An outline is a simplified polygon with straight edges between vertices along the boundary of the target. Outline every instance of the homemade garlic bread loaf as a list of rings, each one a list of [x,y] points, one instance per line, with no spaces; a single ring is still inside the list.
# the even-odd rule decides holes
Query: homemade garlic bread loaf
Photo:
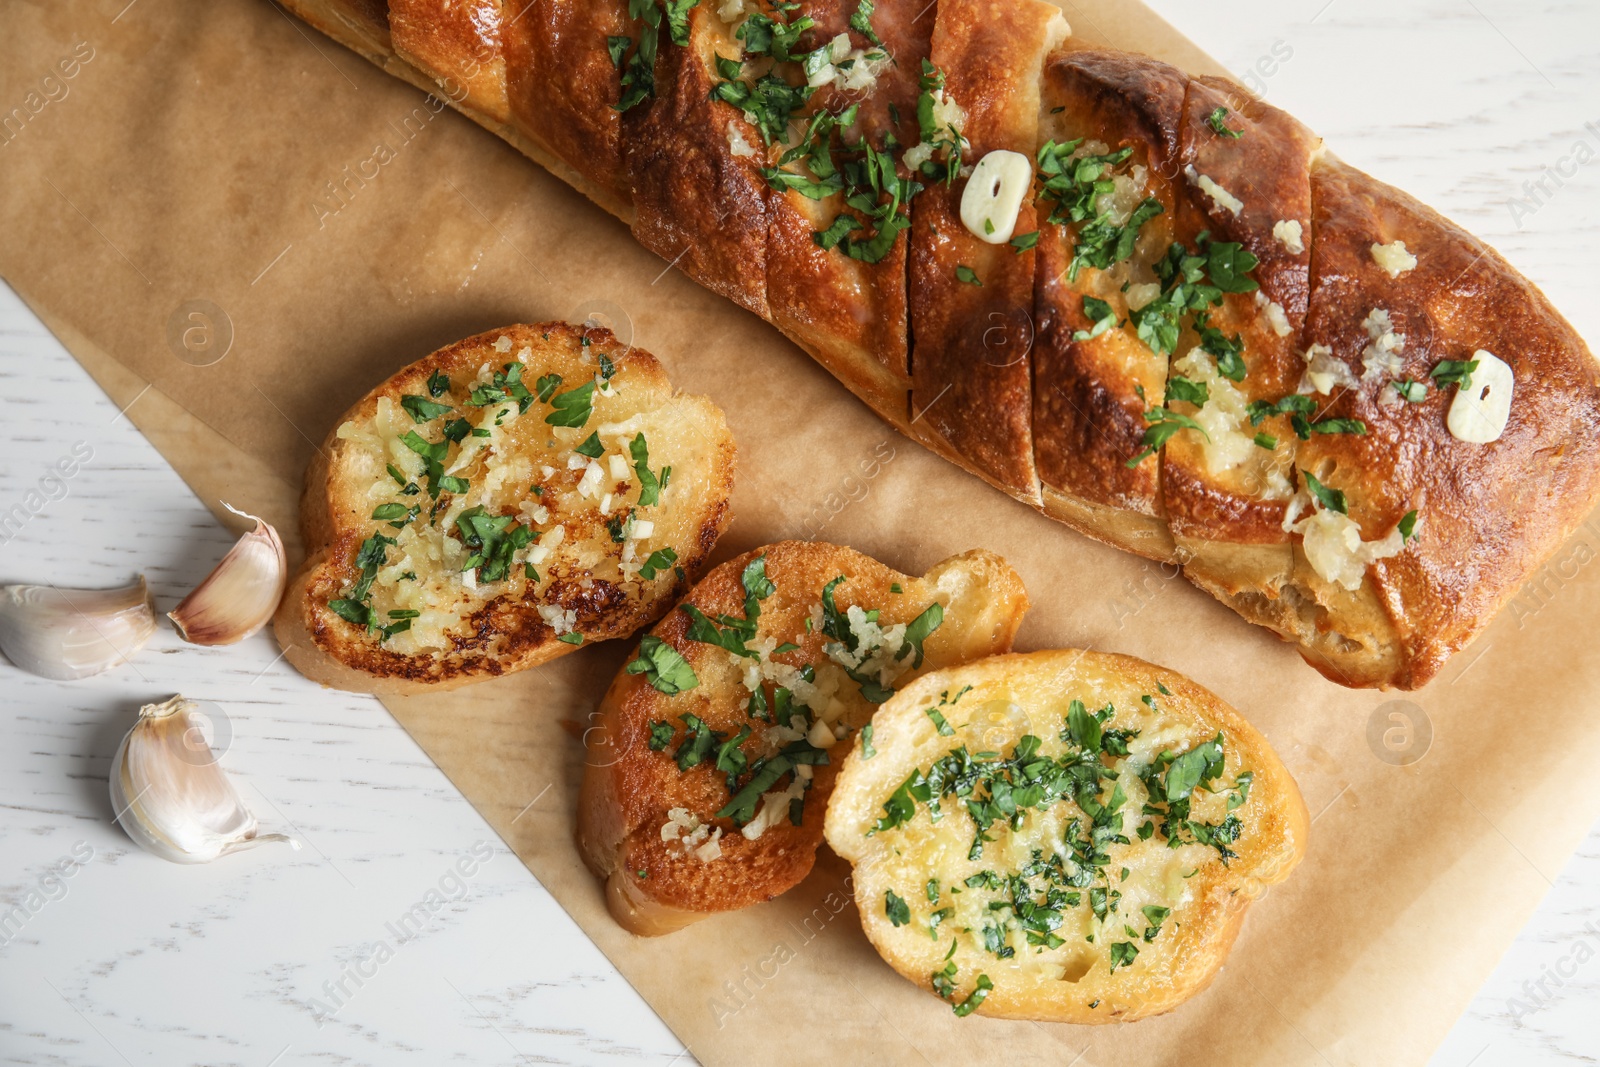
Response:
[[[838,764],[881,702],[922,673],[1007,651],[1028,603],[1020,578],[1001,558],[979,550],[941,562],[921,578],[905,575],[850,549],[820,543],[786,542],[762,548],[717,567],[641,641],[635,657],[613,683],[600,706],[601,728],[588,731],[588,757],[579,808],[578,839],[587,863],[606,883],[607,905],[618,922],[636,934],[664,934],[708,916],[768,900],[800,882],[812,869]]]
[[[735,452],[722,412],[706,399],[676,394],[653,356],[622,344],[603,328],[551,323],[505,327],[463,340],[399,371],[344,414],[310,466],[301,508],[307,559],[290,584],[274,624],[288,660],[309,678],[339,688],[387,694],[444,689],[540,664],[592,641],[628,636],[657,617],[688,587],[728,522]]]
[[[1236,84],[1069,38],[1058,5],[1037,0],[671,0],[535,0],[514,10],[493,0],[286,0],[289,7],[397,75],[435,91],[626,221],[641,242],[699,282],[771,321],[897,428],[988,481],[1092,537],[1170,563],[1248,619],[1276,630],[1330,679],[1348,686],[1420,687],[1483,628],[1593,507],[1600,493],[1600,373],[1587,347],[1538,289],[1478,240],[1392,188],[1335,160],[1312,131]]]
[[[872,737],[854,745],[840,770],[826,817],[826,841],[854,867],[854,895],[867,935],[890,966],[951,1004],[954,1013],[1082,1023],[1129,1021],[1168,1011],[1204,988],[1221,968],[1250,904],[1265,888],[1288,877],[1305,852],[1309,820],[1297,786],[1264,738],[1214,695],[1183,677],[1129,657],[1076,650],[1000,656],[927,674],[899,691],[874,717]]]

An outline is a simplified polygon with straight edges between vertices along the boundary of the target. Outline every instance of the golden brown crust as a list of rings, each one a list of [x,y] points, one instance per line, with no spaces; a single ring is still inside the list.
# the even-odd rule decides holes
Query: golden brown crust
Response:
[[[1130,657],[1066,650],[1001,656],[927,675],[885,704],[875,719],[876,754],[868,761],[856,750],[844,761],[825,825],[828,844],[852,864],[855,896],[865,931],[886,962],[924,989],[952,961],[950,1002],[965,1001],[984,973],[994,985],[976,1011],[990,1016],[1091,1024],[1130,1021],[1168,1012],[1206,987],[1220,970],[1251,902],[1266,888],[1287,878],[1306,852],[1310,818],[1296,784],[1265,738],[1218,697],[1183,676]],[[876,830],[890,796],[911,774],[957,748],[1007,754],[1026,733],[1042,740],[1042,754],[1054,758],[1072,699],[1094,710],[1109,704],[1117,710],[1109,724],[1141,731],[1127,742],[1133,758],[1152,760],[1165,749],[1179,754],[1222,733],[1224,767],[1210,809],[1223,814],[1222,798],[1242,770],[1252,772],[1248,798],[1232,812],[1241,821],[1233,859],[1225,864],[1209,846],[1184,845],[1181,854],[1158,839],[1143,854],[1134,828],[1150,813],[1131,798],[1122,811],[1125,845],[1109,844],[1110,865],[1131,864],[1114,884],[1125,913],[1095,924],[1087,901],[1059,903],[1062,939],[1054,946],[1027,944],[1001,922],[996,932],[1017,954],[1002,959],[986,946],[986,934],[965,930],[965,901],[981,915],[983,887],[963,878],[984,868],[1004,879],[1027,861],[1029,843],[1043,833],[1056,841],[1056,820],[1084,818],[1066,798],[1054,805],[1066,813],[1026,813],[1016,836],[1000,822],[991,827],[981,858],[965,858],[975,830],[966,810],[946,799],[942,820],[933,824],[917,805],[902,826]],[[1126,939],[1123,924],[1150,925],[1139,906],[1164,899],[1170,909],[1154,939],[1133,939],[1139,955],[1119,971],[1108,966],[1109,943]],[[907,903],[910,921],[896,926],[886,913],[886,892],[895,891]],[[927,935],[933,909],[949,908],[934,940]],[[924,712],[941,707],[948,736]],[[1117,786],[1144,797],[1136,776]],[[934,880],[939,900],[927,904],[923,887]],[[1103,935],[1085,942],[1084,930]]]
[[[750,145],[761,144],[760,136],[739,110],[710,95],[716,82],[714,58],[720,52],[736,58],[739,49],[732,30],[709,5],[701,4],[688,11],[689,43],[686,47],[671,46],[664,27],[656,68],[657,95],[642,116],[632,110],[624,118],[626,165],[637,215],[632,229],[639,242],[709,289],[764,317],[770,317],[766,294],[767,186],[759,171],[759,157],[735,156],[730,139],[730,129]]]
[[[731,799],[724,775],[707,762],[682,772],[671,755],[687,733],[679,716],[693,714],[723,736],[749,725],[755,733],[740,746],[752,762],[766,750],[769,723],[748,714],[749,690],[741,679],[753,662],[688,637],[689,617],[679,609],[661,621],[651,632],[679,652],[695,671],[697,686],[674,696],[663,695],[640,674],[619,673],[601,704],[601,729],[591,732],[578,821],[578,839],[591,870],[608,881],[607,902],[618,922],[640,935],[664,933],[720,911],[742,908],[771,898],[797,884],[812,869],[838,758],[853,744],[853,731],[827,749],[832,762],[815,767],[799,826],[785,816],[750,840],[730,820],[712,818]],[[847,578],[833,593],[839,611],[878,609],[883,627],[911,622],[937,601],[945,607],[943,622],[924,642],[926,660],[895,683],[903,685],[924,671],[1008,650],[1027,603],[1020,579],[998,556],[976,550],[943,562],[922,578],[904,575],[853,550],[820,543],[784,542],[745,554],[713,570],[684,600],[709,616],[744,617],[746,594],[740,579],[746,565],[761,555],[776,592],[760,603],[759,639],[799,646],[767,658],[799,670],[812,664],[818,685],[842,705],[840,722],[853,729],[870,717],[872,708],[823,650],[830,638],[809,623],[827,584],[841,574]],[[661,834],[672,810],[679,808],[720,832],[719,857],[703,860]],[[665,722],[675,730],[672,743],[657,751],[648,746],[652,723]],[[770,681],[764,690],[771,705],[777,701]]]
[[[910,310],[914,345],[911,364],[913,436],[961,456],[984,477],[1037,507],[1040,501],[1032,437],[1032,349],[1034,342],[1034,253],[986,243],[969,232],[959,218],[964,179],[948,184],[934,183],[913,200],[910,251]],[[1007,149],[1032,157],[1038,133],[1038,73],[1044,58],[1065,31],[1058,7],[1033,0],[948,0],[940,5],[932,42],[932,62],[946,74],[945,91],[966,111],[964,159],[977,160],[992,150]],[[1025,202],[1014,227],[1018,236],[1037,230],[1032,200]],[[958,267],[970,269],[981,286],[959,280]]]
[[[1083,311],[1084,294],[1107,300],[1123,321],[1128,317],[1121,273],[1083,268],[1076,284],[1067,277],[1076,241],[1069,226],[1045,222],[1040,228],[1037,300],[1039,327],[1035,351],[1034,440],[1040,479],[1060,496],[1074,498],[1088,509],[1127,511],[1164,524],[1157,460],[1148,460],[1131,468],[1127,464],[1141,452],[1146,408],[1160,405],[1165,395],[1167,360],[1151,351],[1130,332],[1111,330],[1096,338],[1076,342],[1074,335],[1093,326]],[[1043,69],[1041,140],[1062,143],[1083,139],[1111,150],[1132,149],[1131,164],[1149,171],[1149,194],[1170,206],[1174,201],[1172,174],[1176,173],[1184,80],[1177,72],[1148,58],[1118,53],[1066,50],[1053,54]],[[1134,261],[1147,264],[1164,255],[1175,234],[1171,208],[1143,228]],[[1155,277],[1145,269],[1137,277],[1148,282]]]
[[[1600,489],[1600,371],[1582,341],[1542,295],[1488,247],[1412,198],[1329,158],[1312,170],[1316,236],[1309,331],[1360,377],[1370,336],[1363,324],[1373,309],[1385,309],[1405,339],[1403,376],[1423,381],[1442,360],[1468,360],[1481,348],[1509,363],[1516,379],[1510,420],[1501,439],[1485,446],[1458,441],[1445,428],[1455,389],[1431,387],[1420,405],[1383,401],[1387,377],[1346,391],[1326,409],[1332,416],[1361,418],[1367,435],[1316,436],[1300,447],[1299,467],[1328,476],[1325,484],[1345,491],[1365,541],[1385,536],[1410,509],[1419,512],[1418,537],[1404,553],[1374,565],[1366,582],[1394,626],[1403,659],[1394,677],[1354,679],[1415,688],[1433,677],[1448,656],[1471,640],[1590,509]],[[1397,283],[1374,262],[1370,247],[1402,239],[1419,263]]]
[[[1317,206],[1300,255],[1274,243],[1271,226],[1319,197],[1296,160],[1315,160],[1316,139],[1288,118],[1220,80],[1194,79],[1152,60],[1069,45],[1050,59],[1042,81],[1046,105],[1069,77],[1082,110],[1041,115],[1045,135],[1069,122],[1096,122],[1108,144],[1132,143],[1159,162],[1151,186],[1170,211],[1146,227],[1151,243],[1208,229],[1256,252],[1263,297],[1282,308],[1289,334],[1269,330],[1253,297],[1228,297],[1212,323],[1247,340],[1245,399],[1274,399],[1292,390],[1296,351],[1327,343],[1360,372],[1362,302],[1419,318],[1407,369],[1481,343],[1519,370],[1513,432],[1493,446],[1463,446],[1441,429],[1448,398],[1434,393],[1402,424],[1394,412],[1375,412],[1368,440],[1315,438],[1300,450],[1284,417],[1259,426],[1282,442],[1270,465],[1216,474],[1203,463],[1198,436],[1187,430],[1130,473],[1123,465],[1145,430],[1138,385],[1152,406],[1162,401],[1168,362],[1121,340],[1070,341],[1083,322],[1081,293],[1059,283],[1071,239],[1045,226],[1037,254],[995,262],[962,246],[953,190],[932,189],[914,199],[915,235],[937,225],[937,240],[909,242],[911,392],[901,366],[895,265],[868,272],[835,253],[797,266],[809,229],[832,209],[770,193],[754,160],[730,152],[729,122],[755,145],[754,131],[734,109],[709,99],[712,44],[734,51],[729,29],[705,2],[691,11],[692,49],[663,42],[656,72],[662,93],[615,124],[628,182],[607,158],[616,75],[597,52],[572,90],[573,118],[541,112],[533,80],[520,118],[513,93],[509,125],[494,114],[492,84],[456,106],[628,222],[633,192],[644,206],[636,228],[641,241],[709,287],[770,318],[892,423],[950,460],[1089,534],[1155,558],[1184,558],[1189,577],[1248,617],[1296,641],[1312,663],[1342,684],[1418,687],[1478,630],[1596,499],[1594,360],[1580,339],[1527,281],[1471,237],[1370,178],[1350,175],[1322,182],[1334,206]],[[1028,46],[1042,7],[989,0],[948,0],[932,9],[882,0],[877,28],[915,54],[931,20],[960,102],[972,113],[970,161],[1027,123],[1036,82]],[[1283,494],[1261,495],[1261,484],[1327,454],[1388,474],[1385,488],[1366,476],[1358,506],[1365,536],[1380,534],[1402,503],[1432,501],[1439,538],[1372,567],[1362,588],[1349,592],[1318,577],[1282,526]],[[393,45],[387,5],[366,0],[285,0],[290,9],[394,74],[432,92],[438,83],[392,48],[439,73],[468,54],[456,23],[422,26],[431,0],[395,4]],[[1348,281],[1375,229],[1391,235],[1414,224],[1461,278],[1416,273]],[[536,0],[541,27],[527,32],[549,50],[546,82],[562,76],[551,34],[557,0]],[[1243,200],[1240,216],[1223,213],[1183,172],[1189,165]],[[837,28],[846,0],[815,0],[816,36]],[[1216,103],[1245,137],[1223,143],[1205,121]],[[562,9],[572,17],[614,18],[622,0]],[[1317,418],[1364,410],[1372,397],[1347,397],[1318,410]],[[906,93],[915,69],[905,61],[886,77],[886,93]],[[1323,276],[1332,283],[1321,304],[1341,309],[1325,338],[1316,313]],[[951,281],[958,262],[985,279],[983,291]],[[918,137],[909,107],[900,106],[900,142]],[[1017,133],[1014,146],[1029,152],[1035,138]],[[1038,332],[1029,357],[1009,361]],[[1322,256],[1329,235],[1342,245]]]
[[[388,19],[394,52],[436,80],[452,102],[466,105],[502,123],[512,121],[507,99],[507,67],[502,51],[502,0],[389,0]],[[519,5],[527,0],[512,0]]]
[[[513,122],[621,205],[631,205],[632,194],[623,156],[620,114],[615,107],[620,97],[620,78],[607,49],[608,36],[638,36],[624,0],[510,0],[520,10],[503,28],[507,94]]]
[[[1210,324],[1228,338],[1240,338],[1248,374],[1237,386],[1247,401],[1274,402],[1298,390],[1305,368],[1304,329],[1310,277],[1310,164],[1320,152],[1320,140],[1284,112],[1252,98],[1245,89],[1219,78],[1191,80],[1184,107],[1181,148],[1184,177],[1177,190],[1185,202],[1177,238],[1192,247],[1200,232],[1209,232],[1214,240],[1240,244],[1260,261],[1252,276],[1260,285],[1259,294],[1228,294],[1211,315]],[[1266,433],[1278,441],[1278,447],[1224,472],[1211,471],[1199,435],[1181,432],[1169,444],[1162,458],[1162,496],[1175,540],[1196,546],[1189,566],[1202,574],[1212,558],[1209,543],[1278,544],[1290,539],[1282,527],[1296,440],[1287,418],[1277,416],[1245,431]],[[1305,250],[1296,254],[1272,234],[1279,220],[1300,222],[1305,230]],[[1195,186],[1202,174],[1237,198],[1244,206],[1236,215]],[[1209,119],[1220,108],[1225,110],[1224,127],[1240,134],[1237,139],[1216,132]],[[1277,326],[1265,311],[1267,301],[1278,306],[1283,322]],[[1197,341],[1191,331],[1180,342],[1179,355]],[[1276,579],[1277,575],[1252,575],[1258,588]]]
[[[899,241],[878,263],[868,263],[821,248],[813,237],[842,214],[859,215],[846,207],[842,192],[818,201],[792,190],[768,193],[767,295],[772,323],[794,339],[877,410],[904,410],[909,392],[906,241]],[[823,110],[836,115],[854,105],[859,109],[854,133],[882,151],[891,133],[903,144],[914,144],[919,135],[915,119],[921,63],[929,54],[933,17],[916,17],[927,11],[926,0],[886,0],[875,7],[873,25],[883,47],[895,60],[878,75],[875,89],[869,93],[826,85],[808,102],[807,117]],[[817,25],[802,38],[801,48],[818,47],[844,33],[855,48],[872,49],[872,42],[848,25],[858,5],[852,0],[810,0],[796,14],[813,19]]]
[[[369,393],[339,419],[308,470],[301,523],[309,557],[293,577],[275,619],[275,631],[289,661],[307,677],[333,687],[384,694],[444,690],[544,663],[579,647],[561,640],[537,608],[554,605],[573,613],[571,629],[584,635],[584,643],[627,636],[660,615],[699,572],[728,522],[735,450],[720,411],[702,398],[674,397],[661,366],[648,352],[620,344],[606,329],[549,323],[535,326],[512,326],[467,338],[406,367]],[[357,555],[368,536],[396,531],[372,520],[371,478],[388,478],[340,428],[371,423],[382,399],[395,403],[403,395],[429,396],[428,379],[437,371],[458,383],[471,382],[483,366],[516,359],[526,349],[529,381],[545,373],[559,373],[571,384],[594,375],[599,353],[613,360],[620,396],[633,389],[641,398],[642,411],[666,410],[697,443],[694,458],[675,467],[676,500],[649,513],[672,539],[681,578],[668,568],[653,581],[600,577],[568,569],[546,569],[543,583],[514,582],[484,601],[452,635],[449,651],[404,653],[393,650],[333,611],[329,602],[345,597],[360,574]],[[560,525],[569,544],[605,537],[607,519],[596,510],[575,512],[563,505],[545,533]],[[537,478],[543,491],[556,494],[563,471]],[[555,505],[556,496],[527,495],[527,500]],[[528,432],[541,438],[550,432],[541,424]],[[427,508],[414,521],[426,522]]]

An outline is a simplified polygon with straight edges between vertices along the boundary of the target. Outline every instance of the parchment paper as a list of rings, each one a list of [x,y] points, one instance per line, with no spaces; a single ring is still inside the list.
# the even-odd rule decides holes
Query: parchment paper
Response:
[[[1123,1063],[1421,1063],[1437,1044],[1599,813],[1599,660],[1588,632],[1600,605],[1596,518],[1558,555],[1527,594],[1425,691],[1405,696],[1346,691],[1324,681],[1273,635],[1251,627],[1168,571],[1077,536],[899,438],[770,327],[692,284],[634,243],[623,227],[488,134],[259,0],[11,3],[0,18],[0,109],[0,167],[0,271],[206,500],[262,512],[293,540],[295,500],[305,462],[342,408],[392,371],[445,343],[500,324],[607,312],[664,362],[678,384],[724,406],[741,450],[734,523],[718,557],[789,536],[844,542],[909,571],[978,544],[1003,553],[1022,573],[1035,600],[1021,647],[1094,647],[1140,655],[1186,672],[1230,701],[1267,734],[1298,779],[1316,819],[1306,864],[1257,904],[1216,985],[1175,1014],[1128,1027],[1087,1028],[957,1018],[881,964],[861,934],[841,863],[826,854],[809,882],[776,902],[649,941],[617,929],[571,843],[572,809],[584,757],[577,739],[626,650],[621,642],[585,649],[551,666],[449,695],[387,702],[396,717],[704,1063],[993,1061]],[[1200,52],[1135,1],[1065,4],[1078,34],[1214,70]]]

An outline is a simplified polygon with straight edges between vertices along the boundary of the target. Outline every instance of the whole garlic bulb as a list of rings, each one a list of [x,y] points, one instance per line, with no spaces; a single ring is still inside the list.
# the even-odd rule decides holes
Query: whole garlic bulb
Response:
[[[287,841],[297,850],[300,842],[280,833],[258,834],[258,824],[207,744],[193,703],[179,694],[162,703],[143,706],[137,722],[120,744],[111,766],[110,795],[116,819],[134,842],[155,855],[177,863],[202,863],[270,841]]]
[[[101,673],[128,661],[149,642],[155,630],[155,616],[146,581],[141,575],[133,585],[111,590],[64,589],[51,585],[13,585],[0,587],[0,650],[20,669],[54,680],[75,680]]]

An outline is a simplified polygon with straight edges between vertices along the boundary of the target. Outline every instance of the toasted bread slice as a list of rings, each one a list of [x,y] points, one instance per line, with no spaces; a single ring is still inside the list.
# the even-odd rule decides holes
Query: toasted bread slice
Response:
[[[802,188],[772,189],[768,197],[767,290],[771,321],[875,409],[905,423],[909,396],[906,241],[896,240],[878,257],[859,258],[819,244],[818,237],[846,217],[862,227],[851,236],[865,240],[877,223],[849,205],[843,188],[828,193],[808,158],[796,157],[791,145],[782,141],[760,148],[765,157]],[[827,123],[823,115],[856,115],[844,142],[887,153],[894,144],[915,144],[920,138],[917,111],[923,62],[929,57],[934,19],[918,17],[927,13],[926,0],[880,0],[872,10],[873,38],[850,24],[859,9],[857,0],[808,0],[802,15],[815,23],[805,39],[819,48],[826,41],[832,63],[818,73],[816,89],[798,119]],[[902,178],[914,177],[909,166],[895,172]]]
[[[600,707],[603,729],[592,731],[576,830],[587,863],[607,884],[607,905],[619,923],[638,934],[665,934],[702,918],[768,900],[800,882],[813,867],[837,764],[892,687],[921,673],[1008,650],[1028,602],[1020,579],[1001,558],[980,550],[942,561],[922,578],[907,576],[850,549],[820,543],[784,542],[746,554],[715,569],[641,643],[640,654],[614,682]],[[722,644],[706,642],[716,628]]]
[[[746,147],[761,144],[761,136],[744,111],[717,97],[718,60],[736,60],[743,53],[734,25],[724,21],[710,4],[698,4],[684,14],[685,45],[668,47],[665,27],[656,64],[654,99],[623,115],[624,158],[636,213],[633,230],[636,240],[704,286],[765,318],[769,315],[766,287],[768,186],[760,171],[764,161]]]
[[[690,585],[728,520],[735,450],[722,413],[710,400],[676,395],[654,356],[622,344],[605,329],[553,323],[507,327],[463,340],[401,370],[346,412],[311,465],[301,509],[308,559],[290,584],[274,625],[289,661],[311,679],[339,688],[389,694],[444,689],[540,664],[590,641],[628,636],[660,615]]]
[[[632,221],[632,195],[624,162],[621,113],[617,109],[621,94],[618,70],[607,49],[608,42],[637,33],[624,0],[519,0],[502,14],[505,90],[514,125],[580,174],[592,196],[598,190],[602,206],[627,221]]]
[[[1175,235],[1174,176],[1180,168],[1178,128],[1184,92],[1183,76],[1144,57],[1068,48],[1054,53],[1045,64],[1041,81],[1040,160],[1049,171],[1065,167],[1059,156],[1072,145],[1070,160],[1128,154],[1117,174],[1106,168],[1116,218],[1127,221],[1147,198],[1161,202],[1164,211],[1145,222],[1128,257],[1101,270],[1076,258],[1077,241],[1068,211],[1047,186],[1040,202],[1036,300],[1039,328],[1035,349],[1034,442],[1047,513],[1115,546],[1166,561],[1174,556],[1161,498],[1157,462],[1129,463],[1142,450],[1146,409],[1163,403],[1169,360],[1143,343],[1133,330],[1099,329],[1086,313],[1085,297],[1104,301],[1120,323],[1128,321],[1132,293],[1150,289],[1157,279],[1154,266],[1165,256]]]
[[[1184,677],[1130,657],[1078,651],[1052,651],[998,657],[925,675],[886,703],[874,718],[873,751],[854,748],[841,769],[825,822],[829,846],[853,864],[856,900],[868,938],[895,970],[950,1002],[956,1013],[1084,1023],[1127,1021],[1168,1011],[1206,986],[1220,968],[1252,900],[1263,888],[1286,878],[1305,851],[1309,820],[1297,786],[1264,738],[1217,697]]]
[[[992,244],[976,236],[960,221],[967,180],[950,180],[951,153],[944,149],[934,168],[943,179],[924,178],[928,187],[912,200],[909,254],[912,403],[911,435],[938,453],[967,467],[1016,497],[1037,507],[1041,501],[1032,437],[1032,403],[1035,253],[1024,245]],[[1039,72],[1048,54],[1069,31],[1058,7],[1038,0],[946,0],[938,7],[931,45],[931,63],[945,77],[930,124],[946,124],[945,140],[963,139],[960,161],[977,161],[996,149],[1033,154],[1039,130]],[[1033,203],[1024,199],[1013,230],[1019,239],[1037,230]]]

